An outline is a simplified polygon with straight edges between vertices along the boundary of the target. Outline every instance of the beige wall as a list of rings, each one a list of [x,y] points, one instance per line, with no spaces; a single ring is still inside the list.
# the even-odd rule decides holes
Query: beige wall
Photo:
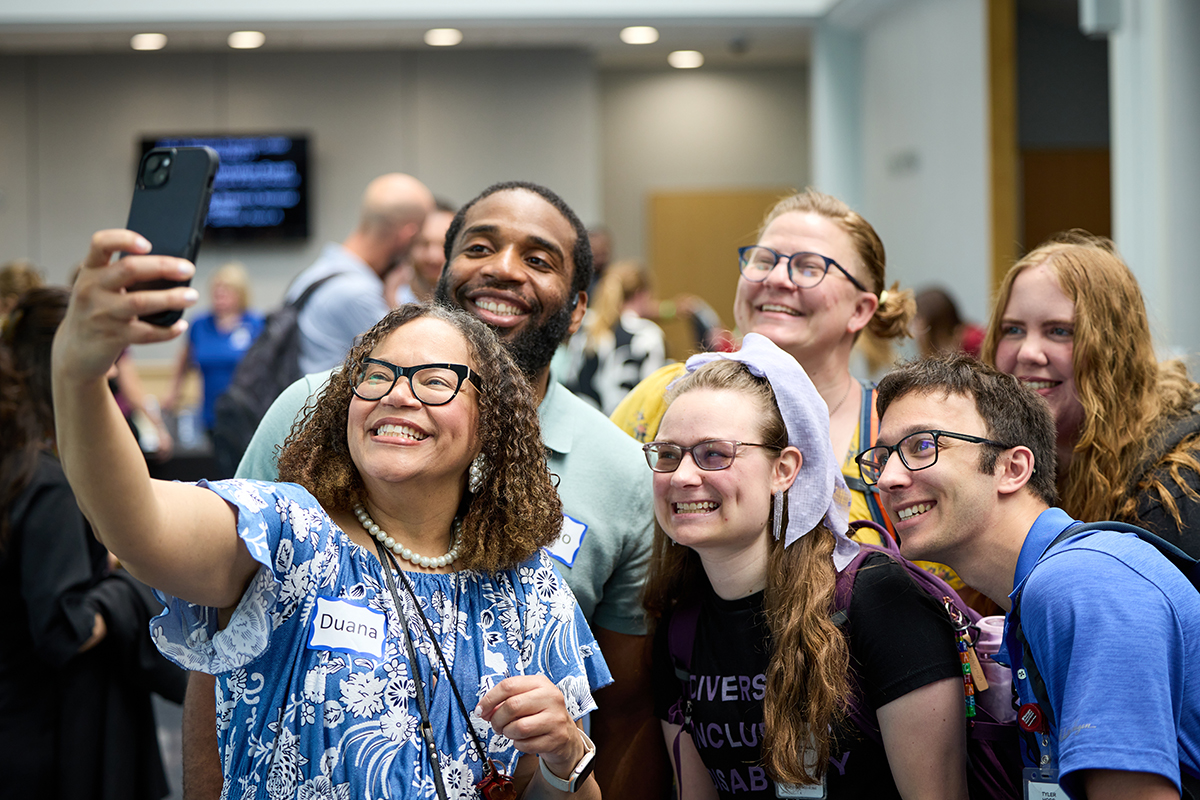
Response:
[[[204,292],[208,275],[224,260],[238,258],[251,268],[257,307],[273,308],[291,277],[314,259],[324,241],[343,239],[355,222],[360,193],[371,177],[392,170],[411,171],[438,193],[460,204],[497,179],[530,179],[558,190],[588,224],[606,220],[614,229],[618,255],[641,255],[646,245],[642,219],[649,192],[803,185],[808,175],[806,72],[797,68],[728,70],[603,72],[585,52],[573,50],[467,51],[449,53],[353,52],[191,54],[141,53],[0,57],[0,260],[22,256],[40,263],[51,280],[64,281],[94,229],[124,224],[135,165],[137,141],[142,134],[203,132],[310,132],[313,177],[311,239],[302,245],[205,246],[198,260],[198,284]],[[138,348],[138,359],[172,358],[175,344]]]
[[[669,71],[611,71],[601,76],[604,214],[614,232],[617,257],[649,255],[645,218],[649,193],[657,191],[747,189],[784,186],[803,187],[809,179],[809,99],[807,70],[793,66],[768,69]]]

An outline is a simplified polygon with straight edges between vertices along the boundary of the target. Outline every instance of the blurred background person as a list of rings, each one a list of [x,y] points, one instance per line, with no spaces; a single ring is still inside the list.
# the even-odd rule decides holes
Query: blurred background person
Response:
[[[322,281],[299,313],[300,347],[300,368],[302,373],[318,372],[339,365],[360,334],[369,329],[392,309],[385,295],[384,277],[403,263],[434,204],[433,194],[417,178],[401,173],[389,173],[371,180],[362,197],[358,224],[341,243],[328,242],[315,262],[297,275],[286,291],[286,302],[295,302],[310,286]]]
[[[177,702],[182,701],[183,673],[157,655],[148,632],[149,619],[158,609],[145,587],[118,568],[96,539],[79,509],[57,458],[50,375],[50,343],[66,311],[69,294],[65,288],[43,287],[25,293],[4,326],[0,354],[0,593],[5,611],[0,624],[0,764],[6,796],[74,800],[97,798],[152,800],[168,795],[150,695],[152,689]]]
[[[939,287],[930,287],[919,292],[916,297],[917,312],[912,324],[913,335],[917,342],[921,357],[926,358],[942,353],[961,351],[974,357],[979,358],[986,331],[982,327],[962,320],[952,296]]]
[[[174,437],[166,424],[161,412],[161,407],[156,397],[146,391],[132,353],[128,349],[117,358],[108,375],[109,384],[127,422],[137,438],[141,449],[156,462],[168,461],[174,453]]]
[[[455,206],[441,199],[434,199],[434,209],[428,213],[420,231],[414,240],[408,255],[403,261],[384,276],[384,299],[393,308],[412,302],[426,302],[431,300],[445,262],[444,249],[445,235],[457,210]]]
[[[610,414],[631,389],[666,363],[665,338],[662,329],[647,317],[656,312],[659,304],[653,300],[649,278],[644,268],[637,261],[623,260],[611,265],[597,284],[581,329],[566,344],[569,358],[561,380],[572,392],[590,402],[606,414]]]
[[[249,278],[244,265],[231,261],[218,269],[210,281],[211,311],[193,320],[188,328],[188,339],[180,352],[168,394],[161,405],[166,410],[178,413],[181,394],[187,376],[194,370],[200,371],[202,388],[201,418],[205,431],[211,430],[215,420],[215,400],[224,392],[244,354],[263,329],[264,317],[259,313],[249,309],[250,301]]]
[[[593,256],[593,279],[588,291],[590,296],[607,269],[611,260],[612,252],[612,232],[606,225],[597,225],[588,229],[587,233]]]
[[[7,262],[0,267],[0,325],[15,306],[22,295],[29,290],[43,285],[44,281],[41,274],[32,261],[20,259]]]
[[[1144,302],[1138,283],[1110,240],[1071,230],[1034,249],[1011,268],[1000,286],[983,350],[984,360],[1013,375],[1046,399],[1055,417],[1058,437],[1058,485],[1062,508],[1081,521],[1119,520],[1141,525],[1195,556],[1200,556],[1200,419],[1195,411],[1200,385],[1191,381],[1181,358],[1159,363],[1154,350]]]

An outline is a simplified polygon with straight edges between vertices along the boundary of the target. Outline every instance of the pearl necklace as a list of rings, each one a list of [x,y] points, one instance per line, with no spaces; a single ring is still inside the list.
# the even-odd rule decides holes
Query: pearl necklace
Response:
[[[365,509],[362,504],[356,504],[353,510],[359,522],[368,533],[397,555],[414,564],[426,568],[441,568],[454,562],[459,557],[458,540],[461,524],[459,519],[455,519],[450,550],[445,555],[434,558],[423,556],[402,545],[377,525]]]

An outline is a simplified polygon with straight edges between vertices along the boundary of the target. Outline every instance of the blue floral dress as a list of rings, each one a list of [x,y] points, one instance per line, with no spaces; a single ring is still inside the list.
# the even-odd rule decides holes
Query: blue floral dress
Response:
[[[296,485],[233,480],[201,484],[238,509],[238,532],[254,558],[262,564],[225,628],[218,632],[216,610],[163,596],[168,608],[151,622],[151,632],[160,651],[187,669],[216,673],[218,739],[225,778],[222,798],[237,798],[414,798],[435,796],[433,777],[421,741],[415,691],[425,692],[449,796],[474,798],[483,767],[427,633],[401,584],[396,585],[405,611],[398,616],[379,561],[337,527],[308,492]],[[448,574],[406,572],[449,664],[474,726],[490,757],[510,775],[521,752],[473,713],[478,700],[495,684],[512,675],[543,674],[563,692],[568,712],[576,719],[596,707],[590,691],[612,682],[609,671],[570,590],[543,552],[513,570],[495,573],[464,571]],[[417,683],[399,625],[403,619],[417,647]]]

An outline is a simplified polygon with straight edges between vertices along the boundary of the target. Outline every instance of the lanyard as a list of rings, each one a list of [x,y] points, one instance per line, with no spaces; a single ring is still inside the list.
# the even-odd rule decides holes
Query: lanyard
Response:
[[[392,596],[400,621],[416,685],[416,697],[421,718],[420,730],[427,749],[439,800],[448,800],[441,772],[441,767],[427,705],[419,674],[419,666],[415,649],[392,572],[394,568],[398,572],[428,635],[448,680],[459,708],[467,724],[467,728],[482,763],[484,773],[482,779],[476,784],[486,800],[515,800],[516,789],[510,777],[504,775],[488,756],[475,730],[436,637],[421,608],[410,581],[400,568],[393,555],[376,539],[375,544],[389,590]]]

